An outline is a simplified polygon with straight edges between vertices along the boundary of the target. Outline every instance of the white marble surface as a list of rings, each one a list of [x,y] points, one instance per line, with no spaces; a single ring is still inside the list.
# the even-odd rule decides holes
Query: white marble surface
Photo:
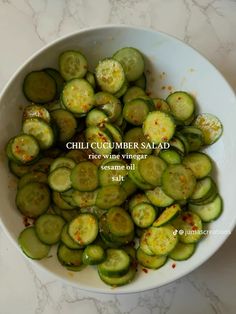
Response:
[[[213,62],[236,90],[236,0],[231,0],[0,0],[0,90],[11,75],[23,61],[39,48],[61,36],[85,27],[107,24],[122,23],[149,27],[169,33],[183,40],[196,48]],[[205,264],[185,278],[161,288],[143,293],[124,296],[114,296],[98,295],[82,291],[63,284],[52,277],[34,268],[16,249],[0,228],[0,314],[47,314],[88,313],[117,314],[121,313],[138,314],[148,314],[152,313],[163,314],[178,314],[182,313],[197,314],[234,314],[236,307],[236,297],[235,293],[236,279],[236,255],[235,248],[236,232],[234,232],[220,250]]]

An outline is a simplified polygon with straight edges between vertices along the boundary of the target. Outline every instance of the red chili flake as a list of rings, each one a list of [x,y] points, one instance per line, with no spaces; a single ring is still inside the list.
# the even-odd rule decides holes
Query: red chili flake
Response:
[[[198,227],[194,225],[192,228],[192,230],[198,230]]]
[[[168,90],[172,90],[172,86],[168,86],[168,88],[167,86]]]
[[[142,270],[144,273],[148,273],[148,270],[144,268],[142,268]]]
[[[31,226],[30,225],[30,221],[29,223],[28,217],[24,216],[23,219],[23,223],[25,227]]]
[[[173,263],[172,266],[173,270],[176,266],[176,263]]]

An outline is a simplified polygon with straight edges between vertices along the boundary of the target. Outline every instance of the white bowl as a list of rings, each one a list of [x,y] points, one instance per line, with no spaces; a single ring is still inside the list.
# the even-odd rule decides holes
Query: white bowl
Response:
[[[168,89],[188,91],[196,96],[200,112],[209,112],[219,117],[224,126],[224,133],[220,140],[211,147],[207,151],[215,162],[216,176],[220,192],[224,201],[224,211],[220,218],[208,226],[212,230],[222,230],[226,234],[216,235],[210,234],[200,242],[193,257],[186,261],[177,263],[174,269],[171,260],[161,269],[154,271],[149,270],[146,275],[140,268],[134,281],[128,285],[114,289],[104,284],[100,279],[95,268],[89,267],[78,273],[72,275],[59,264],[55,256],[41,261],[31,261],[37,265],[69,283],[86,290],[107,293],[127,293],[141,291],[161,286],[185,275],[195,269],[213,255],[227,238],[228,234],[234,227],[236,218],[236,211],[234,207],[235,195],[236,164],[235,160],[236,144],[235,136],[236,132],[236,100],[233,91],[216,68],[197,52],[185,44],[176,39],[165,34],[146,29],[123,26],[109,26],[84,30],[58,40],[37,52],[15,73],[1,95],[0,102],[0,145],[2,152],[8,139],[20,131],[21,115],[20,107],[27,103],[22,93],[22,82],[25,75],[30,71],[46,67],[56,67],[58,55],[63,51],[69,49],[79,49],[87,56],[92,69],[99,59],[112,55],[114,51],[122,47],[131,46],[140,49],[146,58],[147,69],[150,71],[148,88],[157,96],[164,97],[170,92]],[[19,233],[24,227],[22,217],[15,207],[15,187],[13,177],[9,172],[6,159],[3,152],[1,160],[1,180],[0,184],[1,218],[6,231],[18,248],[17,239]]]

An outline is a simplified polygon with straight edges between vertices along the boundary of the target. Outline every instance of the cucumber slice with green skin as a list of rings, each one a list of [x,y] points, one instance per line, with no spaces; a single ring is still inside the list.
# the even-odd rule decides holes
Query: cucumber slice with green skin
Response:
[[[66,83],[62,92],[61,100],[66,109],[73,113],[74,114],[79,114],[79,115],[87,113],[93,106],[95,101],[94,98],[94,92],[92,87],[87,81],[83,79],[76,78]]]
[[[113,95],[107,92],[99,92],[95,94],[95,106],[98,106],[99,110],[101,110],[105,112],[111,122],[114,122],[120,116],[122,112],[122,108],[121,103],[119,99]]]
[[[28,118],[30,119],[26,119],[23,123],[22,128],[23,133],[30,135],[31,135],[36,138],[38,142],[41,149],[43,150],[47,149],[53,145],[54,141],[54,134],[53,130],[43,119],[39,118]]]
[[[182,160],[181,155],[176,151],[172,149],[167,149],[169,150],[164,150],[160,151],[160,152],[158,156],[167,163],[170,164],[180,164]]]
[[[124,83],[120,89],[113,95],[118,98],[119,98],[123,96],[126,92],[129,86],[129,81],[128,83],[127,78]]]
[[[95,205],[97,196],[97,190],[90,192],[82,192],[75,190],[74,189],[72,196],[73,200],[78,207],[86,207]]]
[[[141,76],[144,71],[144,59],[142,55],[138,49],[130,47],[126,47],[118,50],[113,56],[113,58],[121,63],[124,69],[124,71],[128,81],[133,81],[137,80]]]
[[[106,253],[107,253],[107,257],[105,261],[102,263],[98,265],[99,274],[100,273],[106,276],[113,277],[118,277],[124,275],[128,272],[130,265],[130,258],[129,256],[124,250],[120,249],[108,249]]]
[[[179,261],[187,260],[188,259],[194,254],[196,247],[197,246],[193,243],[183,243],[179,242],[176,246],[173,251],[170,252],[169,257],[174,260]]]
[[[140,203],[133,207],[131,211],[131,215],[134,222],[137,226],[141,228],[145,228],[150,227],[155,220],[156,218],[156,211],[154,207],[150,204],[146,203]]]
[[[70,178],[71,176],[71,169],[70,169],[66,167],[60,167],[49,173],[48,182],[51,189],[58,192],[63,192],[68,190],[72,187],[72,183]]]
[[[80,210],[78,209],[74,209],[72,210],[61,210],[61,216],[68,222],[72,221],[75,218],[80,214]]]
[[[86,161],[82,161],[84,162],[81,162],[72,169],[71,176],[72,187],[82,192],[87,192],[95,190],[98,186],[98,170],[96,166],[92,162]]]
[[[123,98],[123,102],[126,103],[134,99],[139,98],[143,96],[147,96],[146,95],[145,91],[141,88],[136,86],[133,86],[129,88],[128,89],[124,95]]]
[[[223,206],[221,197],[217,194],[217,195],[213,200],[213,201],[207,204],[203,205],[199,205],[189,204],[188,208],[192,211],[199,215],[199,216],[203,222],[210,222],[217,219],[221,214],[222,212]]]
[[[209,175],[212,170],[213,166],[210,158],[206,154],[198,152],[194,153],[192,153],[184,157],[183,162],[183,163],[187,168],[191,169],[196,178],[199,179],[203,178]]]
[[[202,146],[204,144],[203,137],[203,132],[199,129],[195,127],[191,126],[188,126],[181,130],[181,132],[186,138],[189,144],[189,150],[190,152],[194,151],[198,151]]]
[[[178,242],[178,237],[175,233],[175,229],[173,226],[169,225],[164,225],[166,226],[158,227],[159,228],[154,227],[150,227],[147,232],[148,232],[147,243],[151,251],[156,255],[166,255],[170,253],[174,248]]]
[[[108,58],[99,62],[95,70],[96,79],[98,84],[102,90],[110,93],[113,94],[119,91],[125,81],[125,75],[124,70],[121,64],[121,63],[114,59]]]
[[[82,255],[83,262],[84,264],[89,265],[96,265],[101,263],[105,261],[106,259],[106,254],[104,250],[101,246],[94,244],[90,244],[92,245],[88,245],[83,252],[83,257]]]
[[[131,173],[133,172],[135,177],[148,188],[150,189],[154,187],[153,185],[144,180],[144,179],[140,172],[140,166],[139,166],[142,159],[140,160],[136,159],[132,159],[132,161],[133,169],[130,169],[129,172]]]
[[[152,256],[148,255],[140,248],[138,248],[136,255],[136,257],[139,263],[144,267],[151,269],[157,269],[163,266],[166,262],[168,258],[166,257],[168,256]]]
[[[73,199],[73,194],[75,190],[74,189],[70,189],[64,192],[60,193],[62,199],[72,206],[72,207],[76,207],[78,206]]]
[[[82,161],[86,161],[87,159],[87,157],[83,150],[70,150],[65,156],[66,158],[70,158],[71,159],[76,163],[78,163]]]
[[[142,193],[137,193],[139,194],[135,194],[129,201],[129,211],[131,212],[134,207],[139,204],[144,203],[150,203],[150,202],[146,195]]]
[[[96,83],[95,76],[92,72],[88,71],[87,72],[85,76],[85,78],[94,89],[96,88]]]
[[[87,142],[90,144],[91,148],[96,154],[103,155],[107,155],[111,154],[112,150],[112,148],[110,147],[112,144],[112,137],[110,133],[109,134],[107,130],[102,130],[97,127],[93,126],[86,128],[85,134]],[[96,143],[96,147],[95,148],[94,143]],[[107,143],[107,145],[103,145],[106,143]]]
[[[169,207],[166,208],[157,219],[153,224],[153,227],[159,227],[164,225],[168,223],[178,216],[181,211],[181,206],[180,208],[179,204],[174,204]]]
[[[123,142],[122,141],[122,133],[120,129],[115,125],[113,125],[109,123],[105,123],[105,128],[109,131],[112,136],[114,142],[119,143]]]
[[[152,149],[148,147],[147,147],[148,142],[144,135],[142,128],[140,128],[136,127],[138,128],[133,128],[128,131],[124,134],[124,142],[129,143],[137,143],[137,147],[134,147],[125,149],[125,153],[132,155],[149,155],[152,153]]]
[[[60,208],[60,209],[65,210],[72,210],[75,208],[69,204],[65,201],[63,200],[59,192],[53,191],[52,193],[52,197],[54,204]]]
[[[170,142],[170,147],[174,149],[182,156],[185,154],[185,148],[184,144],[179,138],[175,137],[173,137]]]
[[[180,163],[179,165],[172,165],[168,166],[166,170],[164,172],[162,178],[162,188],[163,190],[167,195],[175,200],[186,200],[192,195],[195,188],[196,183],[196,179],[192,171]]]
[[[143,73],[138,79],[132,82],[134,86],[136,86],[142,88],[144,91],[146,88],[146,84],[147,82],[145,74]]]
[[[134,278],[136,274],[137,271],[135,266],[133,265],[131,265],[128,271],[125,275],[117,277],[114,277],[106,276],[99,271],[99,269],[98,268],[98,273],[101,280],[108,285],[115,287],[129,284]]]
[[[168,142],[173,136],[175,131],[175,124],[173,118],[168,114],[164,112],[160,111],[154,111],[149,113],[144,121],[143,126],[143,131],[144,135],[148,141],[157,144],[164,142]]]
[[[167,102],[163,99],[159,98],[153,98],[152,101],[153,99],[155,109],[159,111],[162,111],[167,113],[171,113],[170,107]]]
[[[149,107],[148,103],[143,99],[141,99],[137,98],[125,103],[124,107],[123,108],[123,115],[125,120],[131,124],[135,125],[136,126],[142,125],[148,114],[150,110]]]
[[[127,176],[126,176],[124,181],[123,181],[121,185],[126,194],[127,198],[128,197],[137,191],[138,188],[134,182]]]
[[[83,78],[87,72],[88,67],[88,63],[85,57],[81,52],[72,50],[70,50],[62,53],[59,57],[59,70],[62,77],[67,81],[68,81],[75,78]]]
[[[39,155],[40,148],[38,142],[33,136],[25,134],[20,135],[14,137],[14,138],[10,140],[7,150],[9,150],[10,154],[10,156],[8,152],[8,157],[12,157],[10,159],[17,162],[24,164],[29,163],[35,160]]]
[[[50,193],[48,188],[45,184],[36,182],[30,182],[17,191],[16,198],[16,203],[17,207],[23,215],[33,218],[37,217],[42,214],[46,212],[50,205]]]
[[[194,100],[191,95],[185,92],[179,91],[178,91],[169,95],[166,100],[170,107],[171,111],[175,118],[181,121],[184,121],[190,118],[194,112],[195,108],[195,104]]]
[[[20,178],[22,177],[30,171],[31,171],[31,166],[25,165],[19,165],[14,161],[13,160],[9,160],[9,168],[12,173],[17,177]]]
[[[48,182],[47,175],[43,172],[32,171],[27,173],[23,176],[21,178],[18,182],[18,189],[20,189],[27,184],[31,182],[37,182],[47,184]]]
[[[178,138],[181,142],[182,140],[183,146],[184,144],[185,153],[188,154],[189,152],[189,147],[190,149],[189,143],[185,135],[179,132],[176,132],[175,134],[176,138]]]
[[[200,217],[195,213],[191,211],[188,211],[184,212],[172,222],[172,225],[179,231],[178,234],[180,242],[185,243],[195,243],[199,241],[201,239],[202,235],[201,233],[202,229],[202,221]]]
[[[65,221],[61,216],[50,214],[44,214],[39,217],[36,221],[35,225],[35,229],[38,237],[43,243],[50,245],[56,244],[60,239],[61,234]]]
[[[153,256],[154,254],[149,247],[148,242],[147,244],[147,239],[149,236],[149,229],[146,229],[145,231],[142,229],[144,231],[142,235],[140,235],[139,244],[139,245],[143,252],[146,252],[144,253],[150,256]]]
[[[23,92],[26,98],[30,101],[34,103],[47,103],[54,100],[56,96],[57,91],[56,87],[56,83],[55,81],[47,72],[43,71],[33,71],[26,75],[26,76],[23,83]]]
[[[62,90],[64,86],[64,80],[61,75],[56,69],[52,68],[47,68],[43,70],[52,77],[55,81],[56,85],[56,89],[57,93],[56,94],[56,98],[59,98]]]
[[[22,116],[23,121],[29,118],[34,118],[34,117],[43,119],[46,123],[50,123],[51,118],[49,113],[47,109],[43,106],[32,104],[25,107],[23,113],[23,118]]]
[[[44,258],[48,256],[50,250],[50,246],[45,244],[41,242],[37,236],[35,229],[35,227],[30,227],[25,229],[20,233],[20,234],[18,238],[18,242],[21,248],[25,255],[32,259],[37,259],[39,260]]]
[[[48,157],[44,157],[46,158],[43,158],[39,160],[31,166],[31,170],[34,171],[38,171],[46,173],[48,173],[50,169],[52,162],[53,164],[54,159]]]
[[[82,260],[83,250],[81,250],[71,249],[66,246],[67,245],[61,244],[58,246],[57,255],[58,259],[62,266],[69,267],[69,270],[76,271],[82,270],[85,266]]]
[[[113,207],[108,210],[107,215],[107,221],[108,227],[111,233],[116,236],[120,237],[121,236],[126,236],[130,234],[134,231],[134,225],[132,220],[129,214],[123,209],[119,207]]]
[[[111,186],[101,187],[98,191],[96,202],[96,205],[102,209],[108,209],[115,206],[120,206],[125,201],[126,197],[125,191],[118,185],[109,185]]]
[[[50,167],[50,172],[52,172],[58,168],[65,167],[70,168],[68,169],[73,169],[76,165],[75,161],[73,159],[66,157],[59,157],[57,158],[56,158],[53,162]]]
[[[193,124],[195,126],[201,130],[203,134],[204,142],[205,145],[210,145],[217,141],[221,136],[223,132],[223,128],[222,124],[219,119],[215,116],[211,114],[207,113],[204,113],[197,116]]]
[[[149,190],[145,192],[146,196],[151,203],[155,206],[162,207],[166,207],[171,205],[174,201],[174,199],[165,194],[162,188],[158,186],[153,190]]]
[[[198,201],[201,200],[205,199],[211,194],[213,187],[215,184],[212,178],[210,177],[206,177],[202,179],[198,181],[197,180],[196,186],[192,195],[191,196],[190,202]]]
[[[105,112],[101,111],[103,110],[96,109],[92,109],[88,114],[86,117],[86,125],[87,127],[92,126],[98,126],[103,127],[105,123],[105,122],[109,121],[109,119]]]
[[[111,161],[102,166],[101,167],[99,170],[99,182],[101,186],[107,186],[111,184],[116,184],[120,185],[121,182],[119,181],[115,181],[116,178],[123,178],[127,175],[127,171],[125,162],[117,160],[118,161]]]
[[[63,227],[60,238],[63,244],[67,246],[68,248],[73,249],[81,249],[82,247],[71,238],[68,233],[68,229],[69,223],[66,223]]]
[[[138,169],[140,174],[144,181],[154,186],[161,185],[161,181],[162,175],[167,166],[167,164],[160,158],[156,156],[149,156],[145,159],[140,160],[138,164]]]
[[[54,101],[46,104],[44,106],[50,113],[55,110],[60,109],[63,107],[61,102],[57,100],[58,101]]]
[[[87,245],[93,242],[96,238],[98,234],[98,223],[97,219],[94,215],[87,213],[82,213],[84,214],[80,214],[70,222],[68,230],[68,232],[72,239],[77,243],[83,246]]]
[[[189,200],[189,203],[195,205],[205,205],[210,203],[214,200],[218,193],[217,186],[214,184],[211,190],[208,195],[204,198],[200,200],[195,200],[194,202],[191,200]]]
[[[107,211],[100,208],[95,205],[90,205],[92,206],[85,207],[81,207],[80,209],[81,213],[90,213],[94,215],[99,219],[100,219],[100,217]],[[92,192],[88,192],[86,193],[90,193]]]
[[[145,183],[139,179],[134,171],[132,170],[133,171],[129,171],[128,175],[130,178],[134,183],[137,187],[143,190],[148,190],[154,187],[149,184]]]
[[[77,122],[73,114],[66,110],[62,109],[58,109],[51,112],[51,115],[54,122],[57,126],[59,131],[59,141],[63,143],[66,142],[72,138],[75,134],[77,126]]]

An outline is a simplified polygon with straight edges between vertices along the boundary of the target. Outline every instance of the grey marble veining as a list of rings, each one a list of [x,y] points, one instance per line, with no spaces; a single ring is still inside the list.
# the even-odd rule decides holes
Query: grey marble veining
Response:
[[[0,0],[0,88],[2,88],[11,75],[24,60],[41,47],[59,37],[82,28],[105,24],[128,24],[148,27],[171,34],[183,40],[201,52],[216,65],[236,90],[236,0],[230,0]],[[23,314],[72,314],[76,313],[103,314],[177,314],[181,313],[198,314],[235,314],[236,302],[235,294],[236,278],[236,255],[235,248],[236,232],[234,232],[220,250],[207,262],[191,274],[173,283],[151,291],[129,295],[118,295],[114,296],[90,293],[68,286],[42,271],[37,269],[20,254],[6,236],[0,228],[0,314],[11,314],[16,313]]]

